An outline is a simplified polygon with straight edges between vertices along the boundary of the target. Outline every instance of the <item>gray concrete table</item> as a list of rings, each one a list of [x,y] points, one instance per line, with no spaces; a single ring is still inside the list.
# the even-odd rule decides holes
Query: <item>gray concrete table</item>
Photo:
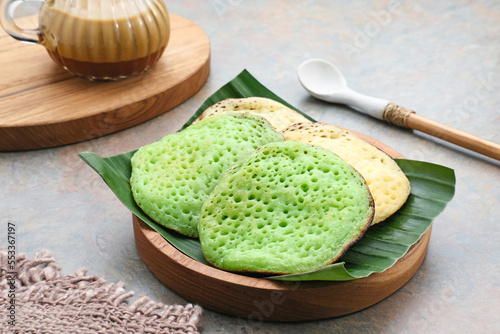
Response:
[[[391,126],[340,105],[330,105],[309,97],[299,84],[296,73],[297,65],[311,57],[322,57],[338,65],[354,90],[387,99],[417,111],[421,115],[500,143],[500,2],[496,1],[309,1],[257,1],[222,0],[218,1],[166,1],[170,12],[186,17],[202,27],[212,42],[212,69],[208,82],[195,96],[176,108],[146,123],[115,134],[68,146],[26,152],[0,153],[0,250],[6,249],[8,221],[17,225],[17,250],[32,256],[44,249],[50,250],[66,275],[86,266],[92,275],[104,275],[109,282],[123,281],[128,289],[168,304],[187,302],[159,282],[148,270],[140,258],[135,247],[130,214],[93,171],[76,156],[81,151],[93,151],[102,156],[110,156],[137,148],[176,131],[209,96],[245,68],[278,95],[318,120],[335,124],[364,133],[392,147],[408,158],[440,164],[453,168],[457,175],[456,195],[445,211],[435,220],[427,257],[417,274],[401,289],[383,301],[365,310],[340,318],[302,323],[265,323],[251,322],[205,310],[200,321],[204,333],[499,333],[500,329],[500,231],[498,221],[500,214],[500,166],[498,162],[425,135]]]

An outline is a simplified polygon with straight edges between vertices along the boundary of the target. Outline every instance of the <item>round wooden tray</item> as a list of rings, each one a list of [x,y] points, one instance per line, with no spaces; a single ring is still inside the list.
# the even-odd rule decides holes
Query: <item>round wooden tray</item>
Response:
[[[284,321],[289,322],[322,319],[344,315],[364,309],[384,299],[402,287],[416,272],[425,258],[431,234],[430,228],[417,243],[411,247],[407,254],[386,271],[357,280],[342,282],[281,282],[244,276],[220,270],[196,261],[179,251],[139,218],[133,214],[133,225],[137,249],[144,262],[155,276],[173,291],[190,301],[212,310],[246,319],[261,321]],[[351,131],[368,141],[394,158],[403,158],[400,154],[383,144],[364,135]]]
[[[136,77],[114,82],[92,82],[72,75],[59,67],[52,61],[44,48],[39,45],[28,45],[15,40],[0,29],[0,67],[2,71],[0,78],[0,151],[12,151],[44,148],[73,143],[99,137],[122,130],[146,121],[171,109],[193,96],[205,83],[209,75],[210,63],[210,43],[207,36],[200,27],[188,20],[176,15],[171,15],[171,36],[165,52],[156,65],[148,71]],[[29,17],[25,21],[30,22],[34,19]]]

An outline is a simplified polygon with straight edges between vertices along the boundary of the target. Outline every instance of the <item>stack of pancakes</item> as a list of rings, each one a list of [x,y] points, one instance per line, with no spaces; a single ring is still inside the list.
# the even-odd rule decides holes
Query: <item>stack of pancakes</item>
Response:
[[[145,213],[160,224],[187,236],[199,238],[204,255],[208,262],[221,269],[238,272],[252,272],[286,274],[313,271],[338,260],[346,250],[362,236],[371,225],[382,222],[399,209],[406,201],[410,192],[409,181],[394,160],[372,145],[343,129],[329,124],[311,122],[297,112],[275,101],[263,98],[226,99],[207,109],[193,124],[181,131],[139,149],[132,158],[131,188],[135,200]]]

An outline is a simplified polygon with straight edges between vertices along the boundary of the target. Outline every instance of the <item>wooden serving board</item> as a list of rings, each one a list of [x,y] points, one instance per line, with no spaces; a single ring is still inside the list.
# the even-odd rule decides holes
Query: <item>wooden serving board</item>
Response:
[[[68,144],[99,137],[136,125],[168,111],[194,95],[205,83],[208,77],[210,68],[210,43],[207,36],[200,27],[188,20],[176,15],[170,15],[171,23],[171,36],[165,52],[157,64],[148,71],[136,77],[114,82],[92,82],[72,75],[56,65],[42,46],[25,44],[15,40],[0,29],[0,151],[31,150]]]
[[[366,308],[384,299],[402,287],[416,272],[422,263],[426,255],[431,233],[431,228],[421,238],[405,255],[390,268],[381,273],[373,274],[365,278],[342,282],[280,282],[240,275],[224,271],[201,263],[185,255],[169,243],[158,233],[133,214],[133,224],[136,244],[140,255],[147,266],[156,277],[173,291],[191,302],[222,313],[259,321],[280,321],[287,322],[324,319],[349,314]],[[348,130],[372,144],[394,158],[404,158],[391,148],[367,136]]]

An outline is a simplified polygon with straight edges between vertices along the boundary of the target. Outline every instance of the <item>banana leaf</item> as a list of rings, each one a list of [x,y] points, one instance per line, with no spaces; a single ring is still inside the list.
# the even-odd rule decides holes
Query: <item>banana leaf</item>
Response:
[[[405,255],[412,245],[416,243],[429,228],[434,220],[445,208],[454,195],[455,185],[455,175],[452,169],[442,166],[421,161],[402,159],[395,159],[410,181],[411,193],[405,205],[387,220],[370,228],[361,239],[346,252],[339,262],[327,266],[313,272],[300,274],[271,276],[266,279],[297,281],[310,281],[314,280],[343,281],[366,277],[373,273],[383,272]],[[130,160],[135,150],[110,157],[101,157],[91,152],[83,152],[78,155],[98,173],[116,196],[128,209],[161,235],[177,249],[195,260],[208,265],[201,251],[199,240],[185,237],[173,231],[166,229],[148,217],[136,204],[132,195],[129,181],[131,173]],[[180,130],[190,125],[207,107],[227,98],[240,98],[256,96],[269,98],[284,104],[300,113],[310,120],[314,120],[273,93],[252,76],[248,71],[244,70],[240,74],[209,97]]]

